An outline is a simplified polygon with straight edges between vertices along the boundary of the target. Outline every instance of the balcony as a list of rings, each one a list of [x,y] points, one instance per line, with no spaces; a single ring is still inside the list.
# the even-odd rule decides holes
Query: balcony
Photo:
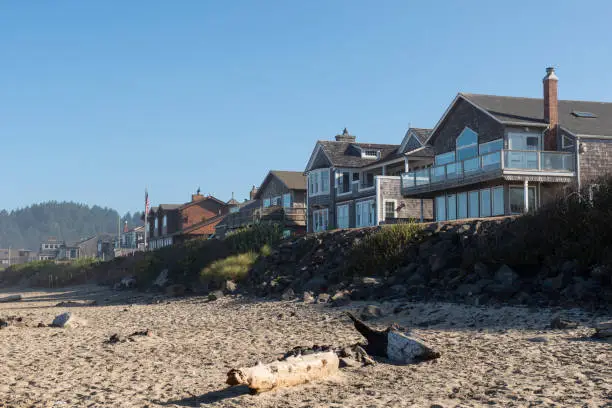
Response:
[[[286,208],[279,206],[272,206],[272,207],[249,209],[227,214],[223,222],[229,230],[258,223],[282,223],[286,226],[306,226],[306,209],[298,207]]]
[[[510,179],[514,176],[546,176],[554,178],[562,178],[564,182],[569,177],[574,177],[575,157],[573,153],[550,151],[501,150],[464,160],[436,166],[401,174],[401,187],[403,195],[408,195],[461,186],[501,177]]]

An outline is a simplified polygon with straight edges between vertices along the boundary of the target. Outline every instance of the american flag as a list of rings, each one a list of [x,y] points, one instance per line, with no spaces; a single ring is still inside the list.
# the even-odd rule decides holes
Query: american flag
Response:
[[[149,190],[145,189],[145,214],[148,214],[150,207],[150,203],[148,195],[148,191]]]

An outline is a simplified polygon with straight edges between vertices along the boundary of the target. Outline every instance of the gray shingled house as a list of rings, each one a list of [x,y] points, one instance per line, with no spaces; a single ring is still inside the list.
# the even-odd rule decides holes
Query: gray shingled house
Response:
[[[537,208],[558,195],[567,193],[567,186],[586,187],[597,176],[609,173],[612,169],[612,103],[562,100],[558,100],[557,89],[558,79],[553,68],[548,68],[543,81],[544,99],[458,93],[425,142],[433,150],[434,162],[431,166],[402,173],[402,193],[404,197],[434,199],[435,217],[437,221],[518,214]]]
[[[307,232],[317,232],[334,228],[345,228],[373,226],[383,223],[393,223],[411,219],[432,219],[432,205],[430,200],[408,199],[401,196],[400,187],[400,175],[410,168],[419,168],[429,165],[433,159],[432,151],[423,144],[430,132],[426,129],[410,128],[400,145],[363,143],[357,142],[355,136],[349,134],[346,129],[332,141],[321,140],[316,143],[305,170],[308,180],[307,204],[308,218]]]

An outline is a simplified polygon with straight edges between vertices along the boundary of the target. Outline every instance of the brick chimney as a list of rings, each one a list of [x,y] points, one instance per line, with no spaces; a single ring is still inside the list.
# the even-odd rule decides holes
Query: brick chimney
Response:
[[[549,128],[545,135],[544,144],[544,150],[557,150],[557,133],[559,120],[558,113],[558,77],[556,76],[553,66],[546,69],[547,73],[543,80],[544,100],[544,120],[549,124]]]
[[[254,184],[252,188],[252,189],[249,194],[250,200],[254,200],[255,198],[256,192],[257,194],[258,189]]]
[[[197,188],[196,194],[192,194],[191,198],[191,202],[193,202],[201,200],[205,198],[201,193],[201,191],[199,187]]]
[[[344,128],[343,133],[340,135],[336,135],[335,138],[336,141],[349,142],[354,142],[356,141],[356,137],[352,135],[351,136],[346,128]]]

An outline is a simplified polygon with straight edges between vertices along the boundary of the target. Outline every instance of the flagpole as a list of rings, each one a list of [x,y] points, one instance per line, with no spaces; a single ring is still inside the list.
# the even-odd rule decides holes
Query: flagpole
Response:
[[[146,188],[145,190],[145,204],[144,225],[144,251],[147,251],[147,242],[148,218],[148,207],[147,203],[148,199],[148,192]]]

